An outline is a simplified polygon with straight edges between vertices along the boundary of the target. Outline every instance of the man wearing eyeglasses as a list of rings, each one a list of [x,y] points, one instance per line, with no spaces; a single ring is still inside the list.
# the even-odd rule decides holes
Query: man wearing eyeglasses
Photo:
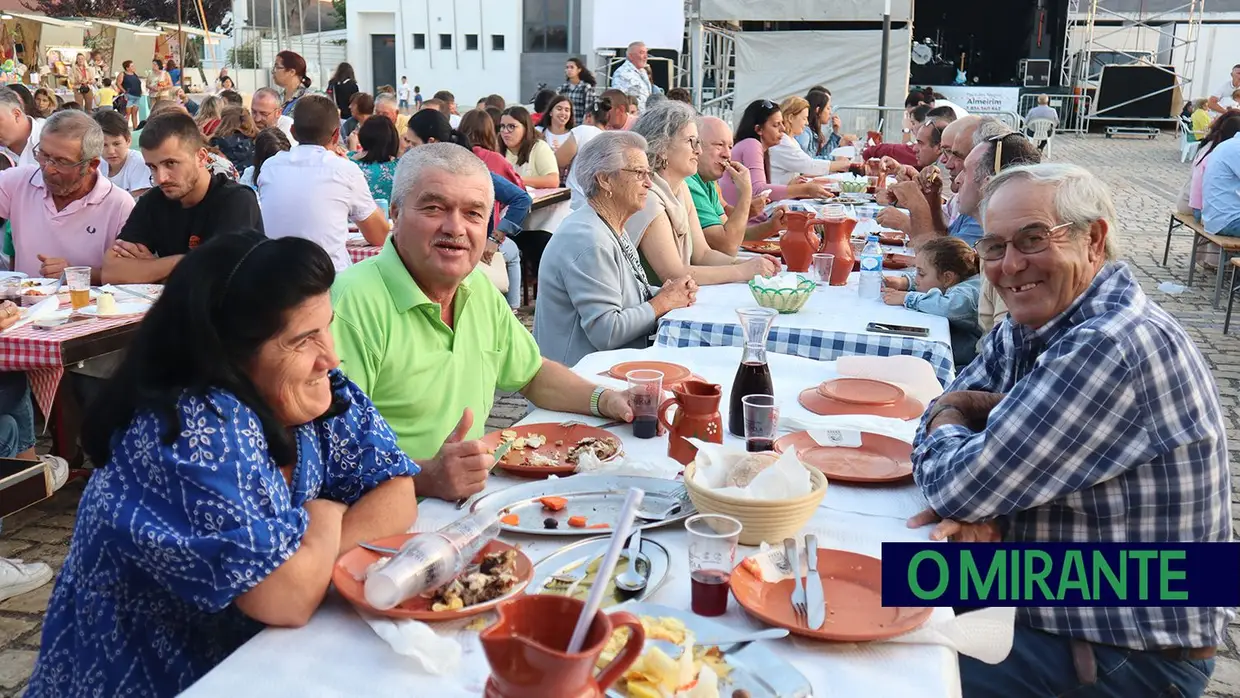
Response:
[[[134,197],[98,173],[103,149],[104,134],[98,123],[83,111],[66,110],[46,119],[38,146],[32,148],[36,165],[20,165],[0,173],[0,217],[12,221],[15,270],[33,277],[59,278],[67,266],[90,266],[93,283],[98,283],[105,252],[110,248],[134,206]]]
[[[281,101],[279,93],[271,87],[262,87],[255,91],[251,99],[251,112],[256,127],[260,130],[274,126],[280,128],[290,140],[291,145],[297,145],[297,141],[293,138],[292,133],[293,118],[282,114],[280,107]]]
[[[1129,266],[1114,261],[1115,209],[1106,185],[1082,167],[1059,163],[1011,168],[989,179],[982,209],[987,234],[976,244],[985,275],[1009,307],[1011,317],[985,338],[982,351],[925,413],[913,444],[914,478],[932,508],[909,522],[914,527],[942,519],[936,534],[960,540],[1061,543],[1104,540],[1142,542],[1226,542],[1232,525],[1226,436],[1218,390],[1208,365],[1180,324],[1146,296]],[[1223,642],[1229,615],[1224,607],[1032,607],[1018,609],[1012,651],[1004,661],[994,666],[961,656],[960,671],[964,696],[1051,695],[1095,696],[1202,695],[1214,667],[1215,647]]]
[[[35,165],[34,149],[39,143],[41,130],[46,120],[32,117],[26,114],[23,101],[18,94],[8,87],[0,87],[0,150],[10,158],[17,165]]]

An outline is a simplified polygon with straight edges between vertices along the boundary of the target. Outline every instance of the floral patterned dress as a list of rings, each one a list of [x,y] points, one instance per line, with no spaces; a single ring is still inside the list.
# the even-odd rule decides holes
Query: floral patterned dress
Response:
[[[391,201],[391,191],[397,166],[400,160],[394,159],[384,163],[367,163],[357,162],[366,180],[373,198]]]
[[[149,411],[138,411],[127,430],[114,436],[111,460],[93,474],[81,499],[70,551],[56,582],[44,622],[41,650],[26,696],[32,698],[70,696],[172,696],[183,691],[264,627],[237,609],[234,600],[257,585],[297,551],[309,523],[304,503],[322,497],[349,504],[388,479],[418,473],[418,467],[398,448],[395,435],[363,392],[336,370],[330,378],[338,403],[347,407],[294,430],[299,457],[289,485],[271,457],[256,413],[230,393],[214,389],[204,395],[184,394],[175,407],[175,419]]]

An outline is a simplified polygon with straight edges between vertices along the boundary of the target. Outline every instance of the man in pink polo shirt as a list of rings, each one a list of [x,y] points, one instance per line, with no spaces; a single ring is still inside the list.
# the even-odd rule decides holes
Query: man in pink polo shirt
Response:
[[[98,123],[84,112],[68,110],[54,114],[46,120],[34,154],[37,164],[14,167],[0,173],[0,217],[12,221],[15,269],[31,276],[57,278],[67,266],[91,266],[93,283],[99,283],[104,254],[113,244],[135,204],[133,197],[98,172],[103,146],[103,132]]]

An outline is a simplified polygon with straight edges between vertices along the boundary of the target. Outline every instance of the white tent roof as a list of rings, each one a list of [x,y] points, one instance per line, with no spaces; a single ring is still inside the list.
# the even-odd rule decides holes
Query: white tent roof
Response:
[[[700,0],[700,19],[707,21],[874,21],[881,20],[886,2],[890,4],[892,21],[899,22],[912,21],[913,0],[766,0],[759,2],[752,0]]]

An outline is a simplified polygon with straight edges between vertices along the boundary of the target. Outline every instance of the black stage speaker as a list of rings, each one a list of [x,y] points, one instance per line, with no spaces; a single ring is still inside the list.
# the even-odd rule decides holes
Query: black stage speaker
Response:
[[[924,65],[910,64],[910,85],[953,85],[957,73],[955,67],[950,64],[928,64]]]
[[[1096,119],[1136,119],[1169,120],[1177,110],[1173,104],[1175,79],[1174,66],[1130,65],[1107,65],[1103,66],[1094,103]]]

